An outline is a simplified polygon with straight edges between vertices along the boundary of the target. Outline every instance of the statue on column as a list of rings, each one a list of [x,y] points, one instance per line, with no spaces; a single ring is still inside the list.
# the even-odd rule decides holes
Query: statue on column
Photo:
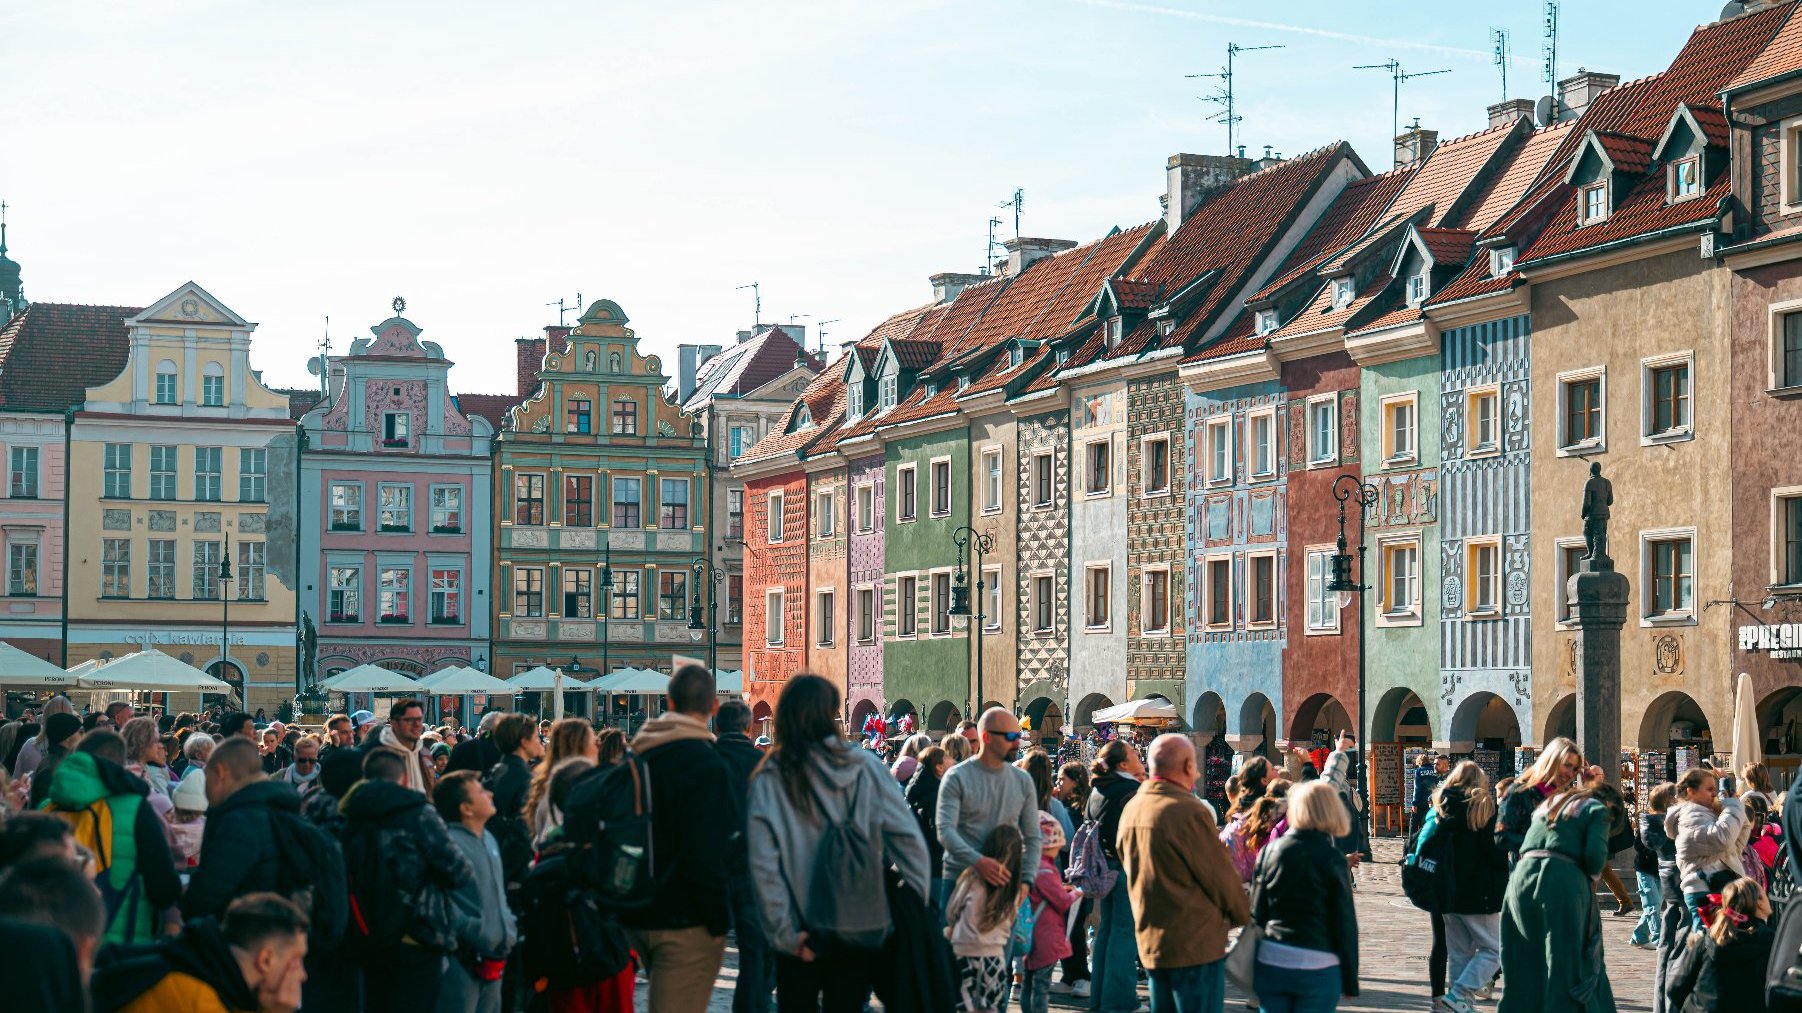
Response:
[[[309,614],[303,611],[298,644],[302,674],[301,688],[303,692],[311,692],[316,686],[316,658],[317,636],[316,628]]]
[[[1600,462],[1591,462],[1590,475],[1584,486],[1581,513],[1587,552],[1584,558],[1589,562],[1591,571],[1613,570],[1613,563],[1607,552],[1607,526],[1613,499],[1611,482],[1601,476]]]

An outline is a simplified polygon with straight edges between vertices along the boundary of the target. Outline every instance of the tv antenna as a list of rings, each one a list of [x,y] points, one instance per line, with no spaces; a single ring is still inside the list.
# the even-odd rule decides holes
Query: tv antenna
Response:
[[[1544,0],[1543,13],[1543,76],[1546,83],[1551,86],[1555,92],[1558,81],[1558,44],[1560,4],[1559,0]]]
[[[329,355],[332,347],[329,335],[330,318],[328,314],[324,318],[324,330],[322,338],[316,345],[320,354],[308,360],[307,367],[310,374],[320,377],[322,394],[329,397]]]
[[[735,290],[751,289],[754,294],[754,329],[760,325],[761,303],[760,282],[754,281],[744,285],[736,286]]]
[[[1220,72],[1185,75],[1185,78],[1212,78],[1222,81],[1222,87],[1213,94],[1200,96],[1201,99],[1224,107],[1223,111],[1212,118],[1226,126],[1228,140],[1226,153],[1230,156],[1235,153],[1236,126],[1244,118],[1236,114],[1234,79],[1235,70],[1234,65],[1236,54],[1243,52],[1286,48],[1281,45],[1241,46],[1229,41],[1227,48],[1227,62]]]
[[[1011,197],[999,203],[998,208],[1012,208],[1014,220],[1014,233],[1017,240],[1020,236],[1020,225],[1023,206],[1023,189],[1016,188]]]
[[[821,320],[816,323],[816,336],[817,353],[823,361],[825,357],[825,342],[827,325],[839,322],[840,318],[833,318],[826,320]]]
[[[1384,63],[1369,65],[1355,65],[1353,69],[1382,69],[1388,71],[1392,78],[1392,138],[1399,137],[1399,97],[1402,86],[1409,80],[1419,77],[1450,73],[1451,69],[1443,69],[1420,72],[1405,72],[1401,64],[1392,58]],[[1396,164],[1399,165],[1399,150],[1396,157]]]
[[[1502,28],[1491,28],[1491,35],[1493,51],[1492,59],[1500,74],[1502,95],[1504,102],[1509,98],[1507,76],[1511,50],[1510,32]]]
[[[559,327],[564,326],[566,313],[572,311],[580,313],[582,309],[583,299],[582,294],[578,291],[572,304],[561,297],[554,302],[546,302],[546,306],[557,306],[559,315]]]
[[[988,231],[987,250],[985,257],[984,275],[990,275],[994,274],[995,258],[995,250],[999,247],[1005,250],[1003,244],[995,238],[996,229],[1003,224],[1003,219],[991,216],[988,222]]]

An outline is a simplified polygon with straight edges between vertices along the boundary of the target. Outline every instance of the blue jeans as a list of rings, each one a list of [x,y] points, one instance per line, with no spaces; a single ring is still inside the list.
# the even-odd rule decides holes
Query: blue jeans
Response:
[[[1700,932],[1706,930],[1699,908],[1700,903],[1707,899],[1708,893],[1695,893],[1685,892],[1683,896],[1684,905],[1689,917],[1692,931]]]
[[[1027,970],[1023,968],[1021,973],[1022,985],[1020,997],[1020,1008],[1023,1013],[1047,1013],[1052,972],[1057,965],[1053,964],[1036,970]]]
[[[1224,959],[1209,963],[1176,968],[1149,969],[1150,1010],[1154,1013],[1223,1013],[1225,998]]]
[[[1093,980],[1090,1007],[1102,1013],[1130,1013],[1137,1008],[1137,956],[1135,926],[1125,877],[1122,873],[1109,893],[1101,899],[1093,950]],[[1118,863],[1109,862],[1111,866],[1118,870]]]
[[[1661,886],[1657,873],[1635,872],[1641,908],[1641,912],[1630,938],[1633,944],[1657,943],[1659,939]]]
[[[1273,967],[1260,961],[1255,966],[1254,985],[1264,1013],[1332,1013],[1336,1008],[1342,989],[1341,969],[1336,967],[1313,970],[1299,970]]]

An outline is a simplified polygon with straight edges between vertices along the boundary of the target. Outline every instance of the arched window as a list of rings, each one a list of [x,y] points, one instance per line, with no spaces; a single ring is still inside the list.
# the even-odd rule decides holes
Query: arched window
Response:
[[[223,367],[218,362],[207,362],[203,368],[201,395],[201,406],[223,407],[225,403],[225,379]]]
[[[178,403],[178,370],[174,361],[165,359],[158,364],[155,377],[154,401],[158,404],[173,405]]]

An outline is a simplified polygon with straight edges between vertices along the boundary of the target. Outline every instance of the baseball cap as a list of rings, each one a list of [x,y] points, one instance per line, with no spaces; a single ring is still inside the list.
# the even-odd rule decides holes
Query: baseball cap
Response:
[[[376,720],[372,712],[365,710],[357,710],[351,716],[351,720],[354,728],[360,728]]]

